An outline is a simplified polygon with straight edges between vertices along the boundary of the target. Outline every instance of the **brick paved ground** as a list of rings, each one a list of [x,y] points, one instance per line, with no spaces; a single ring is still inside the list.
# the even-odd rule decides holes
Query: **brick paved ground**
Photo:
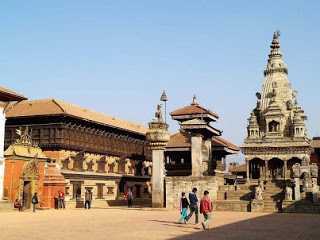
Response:
[[[201,225],[193,226],[194,219],[191,220],[191,225],[177,224],[179,216],[178,211],[146,211],[136,209],[116,208],[110,208],[108,209],[98,209],[84,210],[80,209],[68,210],[39,210],[34,214],[30,212],[0,212],[0,239],[20,240],[35,239],[87,239],[91,240],[100,239],[168,239],[181,240],[194,239],[198,240],[205,239],[272,239],[320,239],[320,229],[317,224],[320,222],[320,215],[292,214],[277,214],[222,212],[214,212],[210,226],[212,230],[206,231],[201,229]]]

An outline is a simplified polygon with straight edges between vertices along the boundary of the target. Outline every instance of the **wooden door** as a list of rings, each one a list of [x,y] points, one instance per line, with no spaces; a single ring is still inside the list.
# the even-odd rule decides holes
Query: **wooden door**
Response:
[[[31,181],[24,181],[23,194],[23,205],[25,209],[29,209],[31,204]]]

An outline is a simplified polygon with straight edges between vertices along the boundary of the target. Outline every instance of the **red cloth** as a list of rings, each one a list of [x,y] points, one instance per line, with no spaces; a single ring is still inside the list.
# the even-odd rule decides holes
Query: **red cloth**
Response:
[[[210,197],[205,196],[201,199],[200,204],[200,212],[204,214],[209,213],[207,212],[212,212],[212,207],[211,202],[209,198]]]
[[[59,197],[62,199],[66,198],[65,197],[64,191],[63,193],[62,190],[59,194]]]

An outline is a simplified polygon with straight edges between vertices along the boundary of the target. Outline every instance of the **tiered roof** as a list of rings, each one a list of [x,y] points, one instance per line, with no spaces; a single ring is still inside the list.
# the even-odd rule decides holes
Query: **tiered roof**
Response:
[[[72,104],[56,99],[45,99],[41,100],[33,100],[23,101],[15,104],[11,104],[8,108],[7,115],[6,113],[8,119],[13,118],[24,117],[47,116],[68,116],[91,122],[135,133],[142,135],[145,135],[148,129],[145,126],[128,121],[101,113],[88,109]]]

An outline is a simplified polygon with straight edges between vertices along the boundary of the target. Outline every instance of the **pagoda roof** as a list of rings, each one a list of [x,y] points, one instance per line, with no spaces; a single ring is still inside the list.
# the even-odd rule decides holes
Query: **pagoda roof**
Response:
[[[5,99],[7,101],[16,101],[27,100],[27,97],[24,96],[11,90],[6,88],[2,86],[0,86],[0,99]]]
[[[166,151],[190,151],[191,149],[191,134],[185,131],[180,131],[170,137],[170,141],[168,142],[166,147]],[[212,145],[212,149],[215,150],[220,151],[224,151],[228,153],[238,153],[240,149],[240,148],[224,139],[220,137],[216,136],[211,139]]]
[[[210,110],[203,107],[198,104],[195,96],[194,95],[194,99],[191,105],[181,108],[170,113],[170,114],[172,117],[172,119],[180,121],[189,119],[198,118],[204,119],[208,119],[211,121],[217,121],[219,117],[218,115]]]
[[[181,129],[188,130],[186,131],[196,132],[202,134],[207,137],[211,137],[210,138],[217,135],[221,135],[222,131],[219,130],[209,125],[206,121],[198,119],[194,119],[186,121],[185,121],[181,123]]]
[[[148,129],[148,128],[142,125],[104,114],[72,104],[56,99],[44,99],[40,100],[30,100],[22,101],[11,106],[9,106],[6,115],[8,119],[12,118],[25,117],[48,116],[68,116],[95,123],[130,132],[136,133],[141,135],[145,135]]]

